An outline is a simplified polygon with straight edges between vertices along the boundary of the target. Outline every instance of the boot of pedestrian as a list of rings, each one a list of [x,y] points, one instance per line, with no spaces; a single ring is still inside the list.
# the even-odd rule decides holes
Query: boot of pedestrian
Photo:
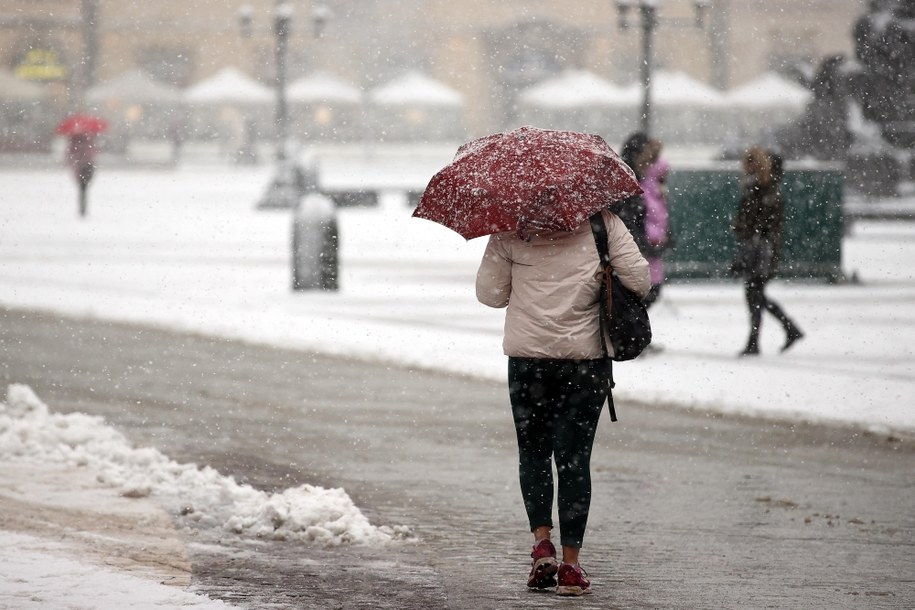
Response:
[[[738,357],[757,356],[760,352],[758,344],[758,337],[751,335],[751,337],[749,338],[745,348],[738,354]]]
[[[780,351],[783,353],[789,349],[798,341],[804,337],[804,333],[799,328],[793,324],[786,325],[786,341]]]

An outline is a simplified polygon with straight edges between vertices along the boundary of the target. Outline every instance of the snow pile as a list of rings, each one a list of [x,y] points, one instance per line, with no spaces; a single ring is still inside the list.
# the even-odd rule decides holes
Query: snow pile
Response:
[[[172,514],[179,515],[190,524],[208,527],[222,527],[237,534],[331,546],[347,543],[383,543],[398,537],[410,537],[406,527],[377,527],[372,525],[343,490],[304,485],[272,494],[243,485],[211,468],[177,463],[153,448],[134,448],[122,434],[106,424],[102,418],[79,413],[53,414],[27,385],[9,385],[6,404],[0,403],[0,459],[37,462],[65,463],[90,469],[100,483],[116,488],[126,497],[156,497]]]

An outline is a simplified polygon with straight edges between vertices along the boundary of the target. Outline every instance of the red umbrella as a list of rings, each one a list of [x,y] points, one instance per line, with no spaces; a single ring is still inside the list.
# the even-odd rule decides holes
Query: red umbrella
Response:
[[[413,216],[437,222],[457,232],[467,239],[500,232],[515,231],[526,233],[541,230],[573,230],[592,214],[616,201],[641,192],[634,174],[600,136],[575,132],[543,130],[532,127],[522,127],[513,131],[495,134],[466,143],[459,148],[453,161],[431,179]]]
[[[83,134],[97,134],[106,131],[108,127],[108,122],[97,116],[81,113],[77,113],[68,116],[57,125],[55,132],[58,135],[69,136]]]

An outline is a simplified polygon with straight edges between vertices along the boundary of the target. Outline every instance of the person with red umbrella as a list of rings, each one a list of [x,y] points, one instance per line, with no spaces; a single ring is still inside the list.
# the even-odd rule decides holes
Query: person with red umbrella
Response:
[[[555,588],[560,596],[591,593],[590,582],[579,562],[591,499],[590,457],[598,421],[612,384],[612,347],[601,335],[599,295],[601,267],[594,225],[604,225],[612,266],[623,285],[643,298],[650,289],[648,265],[622,221],[607,208],[616,201],[641,191],[632,171],[598,136],[526,127],[488,137],[461,146],[454,161],[432,178],[414,215],[452,227],[467,238],[490,235],[476,279],[477,300],[488,306],[506,309],[503,349],[508,358],[509,398],[519,446],[519,473],[522,495],[534,541],[527,586],[533,589]],[[557,470],[561,564],[551,538],[554,495],[553,465]]]
[[[107,129],[107,122],[98,117],[85,114],[75,114],[67,117],[57,126],[56,133],[69,137],[66,160],[73,173],[79,187],[78,206],[79,215],[85,218],[87,211],[87,194],[88,186],[95,173],[95,161],[97,149],[96,136]]]

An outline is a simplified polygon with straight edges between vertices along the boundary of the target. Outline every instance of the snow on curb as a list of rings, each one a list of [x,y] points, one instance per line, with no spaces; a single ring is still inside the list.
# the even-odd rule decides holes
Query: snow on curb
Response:
[[[177,463],[154,448],[134,448],[122,434],[104,422],[103,418],[80,413],[54,414],[27,385],[13,384],[8,387],[6,404],[0,402],[0,459],[61,463],[88,468],[102,484],[116,488],[125,497],[155,497],[170,512],[192,525],[223,528],[233,533],[277,540],[290,540],[319,545],[332,546],[349,543],[378,544],[412,536],[407,527],[373,526],[341,488],[327,489],[311,485],[304,485],[272,494],[241,484],[209,467]]]

